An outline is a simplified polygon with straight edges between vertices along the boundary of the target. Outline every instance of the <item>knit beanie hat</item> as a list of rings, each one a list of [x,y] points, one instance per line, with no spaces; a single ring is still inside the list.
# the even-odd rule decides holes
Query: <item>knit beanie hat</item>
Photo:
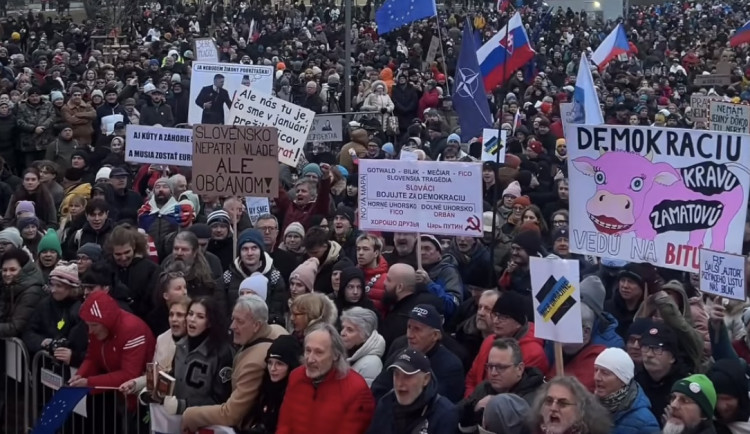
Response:
[[[28,214],[35,215],[35,202],[31,201],[22,200],[17,202],[15,212],[16,217],[20,214],[24,213]]]
[[[52,250],[58,254],[58,258],[62,256],[62,251],[60,242],[57,234],[54,229],[49,229],[45,234],[40,241],[38,246],[37,253],[41,253],[45,251]]]
[[[351,260],[347,257],[342,257],[339,261],[335,263],[332,269],[332,272],[338,271],[342,271],[347,268],[355,266],[355,265],[352,260]]]
[[[263,239],[262,233],[256,229],[246,229],[239,234],[238,241],[238,250],[241,250],[242,246],[246,243],[251,243],[255,244],[259,247],[262,252],[265,252],[265,245]]]
[[[297,338],[291,335],[281,335],[275,339],[269,347],[266,359],[275,359],[281,361],[289,366],[289,372],[301,365],[301,359],[303,352],[303,350]]]
[[[16,248],[20,247],[23,242],[22,238],[18,229],[14,227],[8,227],[0,232],[0,243],[4,242],[8,242],[15,246]]]
[[[93,243],[86,243],[78,249],[77,254],[85,255],[94,262],[96,262],[100,260],[102,256],[102,249],[100,245]]]
[[[17,227],[20,231],[29,226],[35,226],[39,229],[39,219],[35,216],[31,216],[29,217],[24,217],[18,220],[17,225]]]
[[[49,279],[51,281],[55,280],[61,283],[72,287],[76,287],[80,286],[80,280],[78,274],[78,269],[77,264],[73,263],[68,264],[66,263],[60,263],[50,272]]]
[[[304,177],[311,173],[317,175],[318,178],[322,177],[322,170],[321,170],[319,165],[315,163],[310,163],[305,166],[304,167],[302,171],[302,177]]]
[[[202,239],[210,239],[212,235],[210,227],[204,223],[197,223],[190,226],[189,231],[196,235],[197,238]]]
[[[355,219],[355,213],[352,208],[342,204],[337,207],[337,208],[334,214],[334,217],[338,216],[342,216],[348,220],[350,224],[354,225]]]
[[[268,278],[259,272],[255,272],[249,277],[245,279],[241,282],[239,287],[239,291],[247,290],[251,291],[265,301],[267,297],[268,287]]]
[[[581,301],[594,311],[594,313],[598,314],[602,312],[604,307],[604,303],[606,296],[606,290],[600,278],[596,275],[589,275],[581,281],[580,285],[581,295]]]
[[[512,196],[515,198],[517,198],[521,196],[521,189],[520,184],[516,181],[512,181],[508,186],[503,192],[502,195],[504,197],[508,195]]]
[[[614,347],[610,347],[600,353],[595,360],[595,365],[606,369],[612,372],[625,385],[629,385],[634,376],[634,363],[628,354],[622,349]]]
[[[527,309],[526,307],[531,301],[531,300],[514,291],[508,291],[498,298],[493,307],[493,313],[511,318],[521,325],[526,324],[527,320],[526,313]]]
[[[158,179],[157,179],[154,184],[154,189],[155,189],[157,185],[162,184],[166,185],[168,189],[169,189],[171,193],[174,193],[172,185],[167,177],[162,177]]]
[[[98,170],[96,174],[95,179],[97,181],[101,179],[109,179],[112,169],[108,167],[103,167]]]
[[[530,230],[522,230],[512,239],[512,244],[516,244],[526,251],[529,257],[535,256],[539,256],[542,249],[542,245],[543,243],[541,235],[538,231]]]
[[[713,384],[707,376],[702,374],[695,374],[678,381],[673,385],[671,391],[681,393],[689,397],[699,406],[702,411],[704,416],[708,418],[713,418],[713,416],[717,400],[716,392]]]
[[[345,288],[350,281],[355,279],[359,279],[364,288],[365,282],[365,277],[363,272],[360,268],[353,266],[345,268],[341,272],[340,282],[339,289],[339,295],[344,293],[340,290]]]
[[[284,231],[284,237],[291,233],[297,234],[304,239],[305,235],[305,230],[302,224],[298,222],[292,222]]]
[[[519,205],[523,207],[527,207],[531,205],[530,197],[526,196],[519,196],[514,200],[513,205]]]
[[[50,94],[50,101],[53,102],[64,99],[63,93],[59,91],[52,91]]]
[[[229,214],[224,210],[217,210],[210,213],[207,218],[207,225],[211,226],[216,223],[222,223],[231,226],[231,220]]]
[[[316,276],[318,271],[319,263],[318,258],[309,258],[295,269],[290,276],[289,281],[296,279],[300,281],[309,291],[313,291]]]
[[[523,432],[526,420],[530,410],[529,404],[522,398],[516,394],[506,393],[496,395],[490,399],[485,408],[483,414],[483,426],[487,430],[493,433],[510,433]]]

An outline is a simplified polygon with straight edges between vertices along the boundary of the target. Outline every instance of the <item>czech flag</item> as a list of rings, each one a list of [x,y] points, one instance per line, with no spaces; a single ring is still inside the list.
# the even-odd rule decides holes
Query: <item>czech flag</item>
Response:
[[[736,30],[734,34],[730,39],[730,47],[736,47],[740,45],[750,43],[750,20],[741,27]]]
[[[498,86],[502,84],[517,70],[523,67],[534,58],[535,54],[523,25],[520,14],[516,12],[511,18],[506,26],[499,31],[477,51],[477,57],[486,92],[490,92]]]
[[[618,24],[608,36],[602,42],[591,57],[591,61],[601,70],[604,69],[609,62],[621,54],[625,54],[630,52],[631,48],[626,35],[624,27],[622,24]]]

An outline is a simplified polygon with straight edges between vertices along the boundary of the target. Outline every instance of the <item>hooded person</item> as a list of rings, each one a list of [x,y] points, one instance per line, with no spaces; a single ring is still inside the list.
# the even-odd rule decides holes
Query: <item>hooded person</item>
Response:
[[[175,207],[178,203],[173,194],[173,190],[168,178],[162,177],[155,182],[151,196],[149,198],[138,211],[138,226],[145,231],[154,241],[158,254],[159,258],[165,258],[170,250],[165,243],[168,235],[176,231],[180,225],[179,216],[175,214]]]
[[[265,276],[268,280],[266,299],[269,311],[269,320],[271,324],[284,324],[285,314],[288,310],[287,300],[289,296],[283,277],[274,264],[273,258],[266,251],[262,233],[256,229],[246,229],[237,236],[237,249],[238,255],[224,273],[223,278],[228,301],[228,306],[231,310],[239,296],[241,283],[254,273],[258,272]]]
[[[715,411],[716,427],[719,433],[745,434],[750,433],[750,403],[748,381],[746,381],[747,363],[741,359],[722,359],[715,362],[706,375],[714,386],[717,396],[717,402]]]
[[[365,290],[365,276],[361,269],[353,266],[342,270],[340,277],[340,289],[335,300],[335,304],[340,315],[347,309],[357,306],[371,310],[378,314],[374,304]],[[355,286],[359,285],[359,298],[353,302],[350,296],[351,291],[347,291],[347,287],[351,283]]]

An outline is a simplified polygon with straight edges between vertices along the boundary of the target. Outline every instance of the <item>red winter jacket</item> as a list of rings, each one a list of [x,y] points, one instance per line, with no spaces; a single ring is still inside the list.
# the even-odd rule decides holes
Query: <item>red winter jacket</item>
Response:
[[[305,366],[300,366],[290,373],[285,396],[289,399],[284,399],[280,411],[276,434],[363,434],[369,426],[374,413],[375,404],[372,393],[363,378],[351,368],[343,378],[339,378],[334,368],[328,373],[320,384],[314,386],[312,380],[306,375]]]
[[[139,377],[145,372],[146,363],[154,359],[155,339],[148,326],[139,318],[133,314],[120,309],[116,301],[104,291],[95,291],[86,298],[80,309],[80,317],[82,321],[102,324],[110,332],[105,340],[101,341],[89,334],[89,343],[85,358],[78,372],[79,377],[88,379],[88,387],[118,387],[126,381]]]
[[[544,340],[534,337],[534,323],[528,323],[528,328],[525,333],[521,330],[522,335],[517,339],[521,350],[523,361],[526,367],[536,367],[545,373],[549,368],[549,363],[544,350]],[[489,354],[492,347],[492,344],[497,337],[493,334],[485,338],[466,378],[466,384],[465,397],[469,396],[473,393],[476,386],[484,380],[486,376],[486,370],[485,366],[488,361]]]
[[[305,229],[309,229],[311,217],[317,214],[322,215],[329,215],[329,210],[331,197],[330,193],[331,183],[330,179],[319,181],[316,201],[300,206],[293,202],[294,198],[290,198],[281,185],[280,185],[278,198],[276,199],[278,210],[278,214],[283,216],[280,229],[282,234],[287,226],[294,222],[299,222]]]
[[[564,363],[564,375],[576,377],[592,394],[594,391],[594,363],[599,354],[607,348],[606,346],[588,344],[572,359]],[[546,378],[552,378],[556,376],[556,369],[553,363],[546,373]]]
[[[367,292],[368,298],[372,300],[378,312],[383,319],[386,315],[387,311],[386,307],[382,301],[385,294],[385,282],[389,266],[389,265],[382,255],[380,254],[376,268],[367,268],[362,270],[364,274],[365,278],[364,286],[371,288]]]

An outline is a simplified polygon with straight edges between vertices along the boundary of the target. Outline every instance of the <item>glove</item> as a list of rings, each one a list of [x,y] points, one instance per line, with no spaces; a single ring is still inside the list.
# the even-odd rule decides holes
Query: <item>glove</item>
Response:
[[[385,108],[381,108],[380,112],[383,114],[386,114],[387,113],[387,109]]]

